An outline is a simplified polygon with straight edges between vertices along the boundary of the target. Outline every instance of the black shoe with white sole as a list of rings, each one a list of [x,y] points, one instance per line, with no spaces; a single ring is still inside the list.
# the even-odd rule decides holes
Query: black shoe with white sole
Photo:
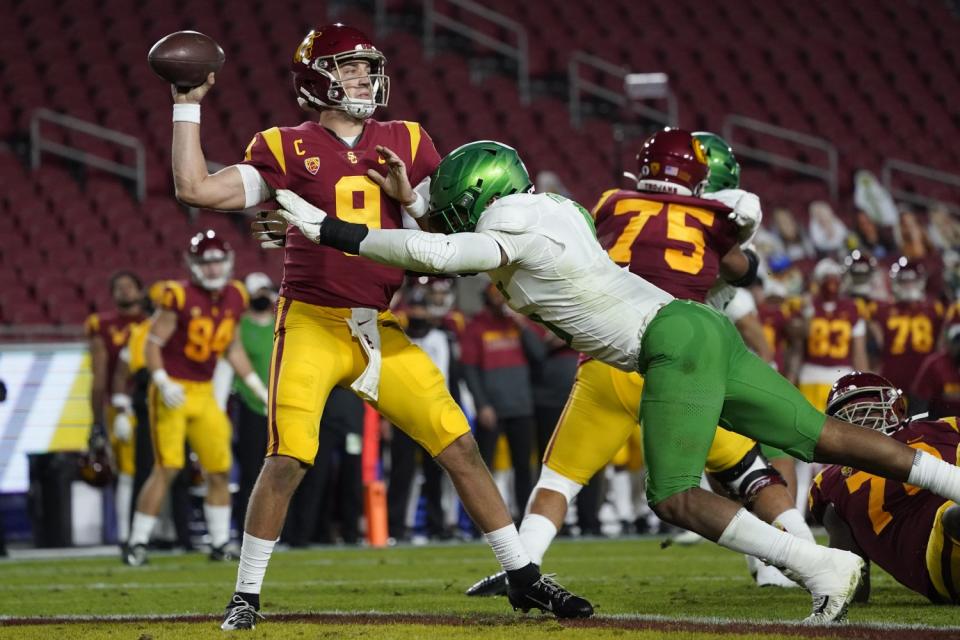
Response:
[[[553,580],[553,574],[542,575],[534,582],[526,587],[515,587],[508,585],[508,600],[515,610],[520,610],[525,613],[534,608],[544,612],[551,612],[558,618],[587,618],[593,614],[593,607],[588,601],[574,594]]]
[[[508,588],[506,571],[502,571],[495,574],[485,577],[470,587],[466,592],[466,596],[477,597],[485,597],[502,596],[507,595]]]
[[[235,630],[251,630],[255,628],[256,621],[264,619],[263,615],[259,613],[258,607],[244,598],[244,594],[239,593],[235,593],[226,608],[224,620],[221,625],[221,629],[226,631]]]

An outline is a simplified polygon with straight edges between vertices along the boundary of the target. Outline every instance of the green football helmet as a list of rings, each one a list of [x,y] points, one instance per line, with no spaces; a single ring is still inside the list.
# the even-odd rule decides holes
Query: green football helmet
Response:
[[[430,228],[441,233],[454,233],[474,230],[481,215],[494,198],[530,191],[533,186],[526,168],[514,148],[498,142],[485,140],[468,143],[452,151],[442,160],[431,178],[429,210],[427,216]]]
[[[740,166],[736,159],[732,149],[724,139],[713,133],[700,131],[692,133],[694,137],[701,143],[705,151],[710,170],[707,184],[704,189],[705,194],[727,189],[734,189],[739,188],[740,176]]]

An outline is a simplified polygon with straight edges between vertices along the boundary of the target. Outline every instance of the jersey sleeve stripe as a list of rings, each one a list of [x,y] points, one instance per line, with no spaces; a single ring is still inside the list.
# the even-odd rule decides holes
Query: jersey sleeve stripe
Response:
[[[421,132],[420,125],[414,122],[404,121],[410,136],[410,143],[411,165],[414,163],[419,148],[421,137]]]
[[[946,423],[956,432],[960,432],[960,427],[958,427],[957,418],[955,417],[945,417],[940,420]]]
[[[249,307],[249,294],[242,282],[233,279],[232,283],[239,293],[243,302],[244,308]]]
[[[178,310],[183,309],[185,305],[185,300],[186,294],[184,288],[179,282],[173,281],[169,281],[167,284],[166,292],[164,296],[164,303],[168,306],[172,306]],[[168,296],[172,297],[171,301]]]
[[[619,190],[617,189],[611,189],[604,192],[601,196],[599,200],[591,211],[591,214],[595,219],[600,209],[611,196]]]
[[[260,132],[269,149],[275,158],[283,174],[286,174],[285,156],[284,156],[281,133],[278,127],[273,128]]]

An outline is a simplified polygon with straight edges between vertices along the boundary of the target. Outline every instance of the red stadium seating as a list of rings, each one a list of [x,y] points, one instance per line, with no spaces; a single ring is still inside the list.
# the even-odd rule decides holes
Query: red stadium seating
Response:
[[[757,0],[712,4],[690,0],[654,4],[614,0],[604,3],[486,1],[485,5],[517,19],[529,29],[531,74],[538,91],[530,105],[522,105],[507,66],[500,76],[491,51],[464,44],[426,59],[418,32],[393,30],[378,40],[388,56],[393,85],[388,117],[422,121],[442,152],[477,137],[494,137],[519,147],[532,172],[554,170],[577,198],[590,206],[601,191],[617,183],[610,120],[589,119],[580,130],[571,130],[565,99],[543,87],[562,87],[571,51],[579,49],[635,71],[667,71],[680,101],[682,127],[718,130],[729,113],[743,114],[833,140],[841,154],[841,185],[848,185],[853,170],[863,167],[878,171],[883,158],[895,157],[959,173],[960,145],[942,143],[944,133],[957,130],[955,96],[960,95],[959,21],[942,2],[909,3],[881,0],[867,4],[830,2],[780,3]],[[112,268],[134,267],[151,277],[184,275],[181,254],[189,235],[209,223],[237,247],[239,275],[260,268],[279,278],[280,252],[262,252],[246,235],[244,226],[221,214],[203,213],[194,223],[173,198],[169,166],[169,94],[145,63],[145,52],[162,34],[188,27],[208,33],[223,45],[228,60],[204,106],[204,147],[209,161],[235,163],[257,129],[300,121],[285,69],[291,50],[309,26],[325,22],[325,2],[252,2],[249,9],[221,13],[215,4],[180,2],[175,12],[158,0],[33,0],[13,3],[0,24],[0,139],[15,143],[0,149],[0,210],[14,230],[0,239],[0,286],[30,292],[24,304],[0,306],[0,322],[79,322],[95,302],[109,298],[105,283]],[[41,169],[31,172],[10,149],[23,149],[31,112],[39,106],[58,110],[140,137],[147,150],[148,200],[137,204],[129,185],[103,172],[72,169],[46,156]],[[801,181],[758,165],[745,164],[744,183],[772,204],[786,204],[803,217],[809,200],[827,196],[821,183]],[[130,157],[93,138],[50,130],[50,135],[107,158]],[[373,33],[372,11],[331,5],[340,19]],[[416,16],[423,9],[419,0],[392,0],[386,4],[391,15]],[[496,34],[500,29],[478,20],[475,27]],[[790,146],[774,142],[771,150],[792,153]],[[49,38],[52,23],[64,35]],[[623,150],[629,170],[632,150]]]

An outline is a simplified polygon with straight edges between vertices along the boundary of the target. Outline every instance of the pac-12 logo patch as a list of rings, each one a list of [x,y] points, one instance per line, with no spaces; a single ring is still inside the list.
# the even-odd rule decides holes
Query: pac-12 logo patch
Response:
[[[316,175],[318,171],[320,166],[320,162],[319,157],[315,156],[304,159],[304,164],[307,171],[312,175]]]

